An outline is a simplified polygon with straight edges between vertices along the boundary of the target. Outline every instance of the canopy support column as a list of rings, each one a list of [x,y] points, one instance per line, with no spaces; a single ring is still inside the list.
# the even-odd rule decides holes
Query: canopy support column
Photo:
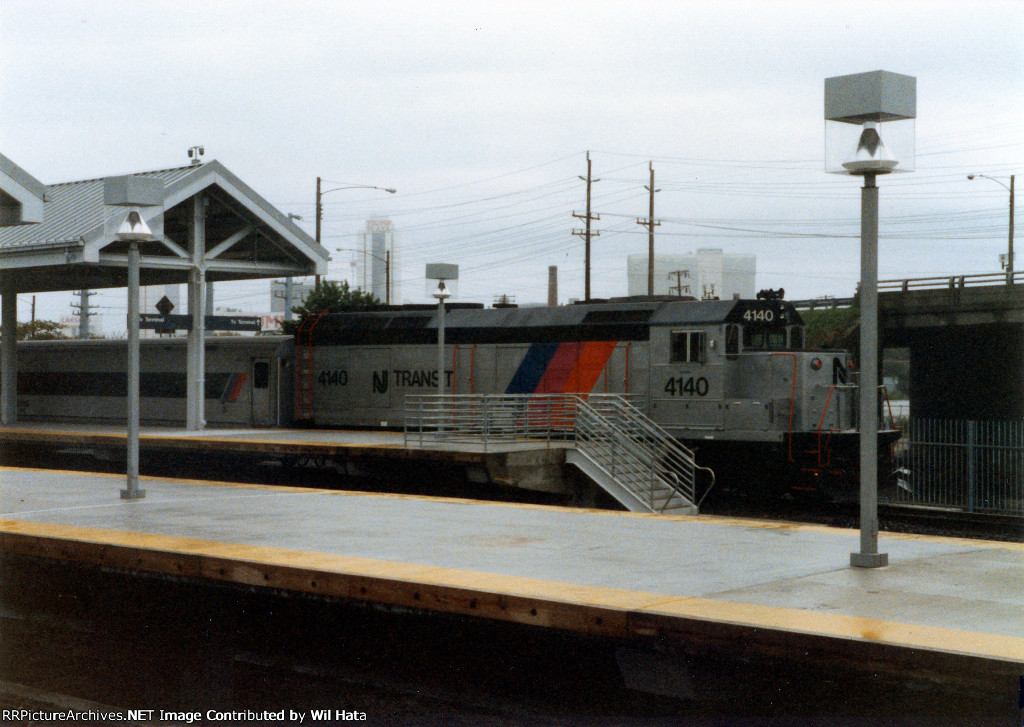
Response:
[[[2,297],[2,314],[2,334],[0,338],[0,388],[0,421],[3,425],[14,425],[17,420],[17,358],[16,354],[17,326],[17,296],[13,285],[4,279],[0,293]]]
[[[200,193],[193,197],[193,222],[190,235],[191,241],[192,268],[189,274],[188,291],[188,307],[192,320],[187,339],[187,362],[186,429],[191,430],[200,430],[205,428],[205,314],[206,307],[205,254],[205,196]]]

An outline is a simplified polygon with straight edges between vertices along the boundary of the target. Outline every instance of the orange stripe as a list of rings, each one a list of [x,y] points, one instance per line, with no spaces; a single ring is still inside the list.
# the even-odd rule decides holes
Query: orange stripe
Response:
[[[594,388],[617,345],[618,341],[593,341],[585,343],[580,351],[574,368],[567,383],[569,391],[589,394]]]

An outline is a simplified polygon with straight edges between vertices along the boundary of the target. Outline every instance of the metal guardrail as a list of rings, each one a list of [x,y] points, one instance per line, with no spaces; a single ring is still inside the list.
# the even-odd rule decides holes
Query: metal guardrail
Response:
[[[1006,273],[992,273],[951,276],[939,276],[885,280],[878,282],[878,292],[910,292],[920,290],[950,290],[955,291],[970,287],[1024,284],[1024,271],[1016,271],[1012,274]],[[856,301],[856,297],[836,298],[829,295],[818,298],[789,301],[799,310],[819,310],[851,307]]]
[[[904,430],[904,437],[897,446],[897,462],[899,467],[893,501],[900,503],[955,508],[966,511],[1024,516],[1024,420],[987,421],[910,419]]]
[[[995,273],[952,276],[939,276],[879,281],[878,288],[880,292],[891,291],[908,292],[912,290],[937,289],[946,289],[955,290],[967,287],[1000,285],[1001,284],[1011,285],[1024,283],[1024,271],[1017,271],[1011,274],[1007,273]]]
[[[665,510],[677,495],[689,505],[694,502],[696,465],[692,453],[622,396],[610,394],[490,395],[407,395],[405,399],[405,444],[472,443],[487,449],[492,446],[525,441],[550,443],[571,441],[577,450],[606,472],[623,488],[655,512]]]

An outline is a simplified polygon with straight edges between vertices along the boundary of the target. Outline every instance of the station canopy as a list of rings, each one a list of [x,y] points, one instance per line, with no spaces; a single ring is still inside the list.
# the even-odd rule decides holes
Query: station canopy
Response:
[[[142,285],[186,283],[198,265],[203,268],[206,282],[326,274],[328,251],[216,160],[204,164],[118,176],[155,178],[162,182],[160,204],[139,208],[155,239],[141,244],[140,281]],[[127,287],[128,245],[115,237],[127,211],[124,207],[104,205],[106,178],[43,185],[0,154],[0,210],[8,226],[0,227],[0,273],[5,289],[20,293]]]

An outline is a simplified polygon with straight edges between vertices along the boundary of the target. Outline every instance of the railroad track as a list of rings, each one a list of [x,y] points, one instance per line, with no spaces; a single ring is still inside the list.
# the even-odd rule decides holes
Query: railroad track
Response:
[[[1024,517],[965,512],[957,509],[887,504],[880,504],[878,510],[880,531],[916,533],[938,536],[996,540],[1012,542],[1024,542]],[[859,506],[855,503],[829,503],[792,500],[783,500],[775,503],[717,502],[702,508],[703,513],[822,524],[833,527],[859,528]]]

